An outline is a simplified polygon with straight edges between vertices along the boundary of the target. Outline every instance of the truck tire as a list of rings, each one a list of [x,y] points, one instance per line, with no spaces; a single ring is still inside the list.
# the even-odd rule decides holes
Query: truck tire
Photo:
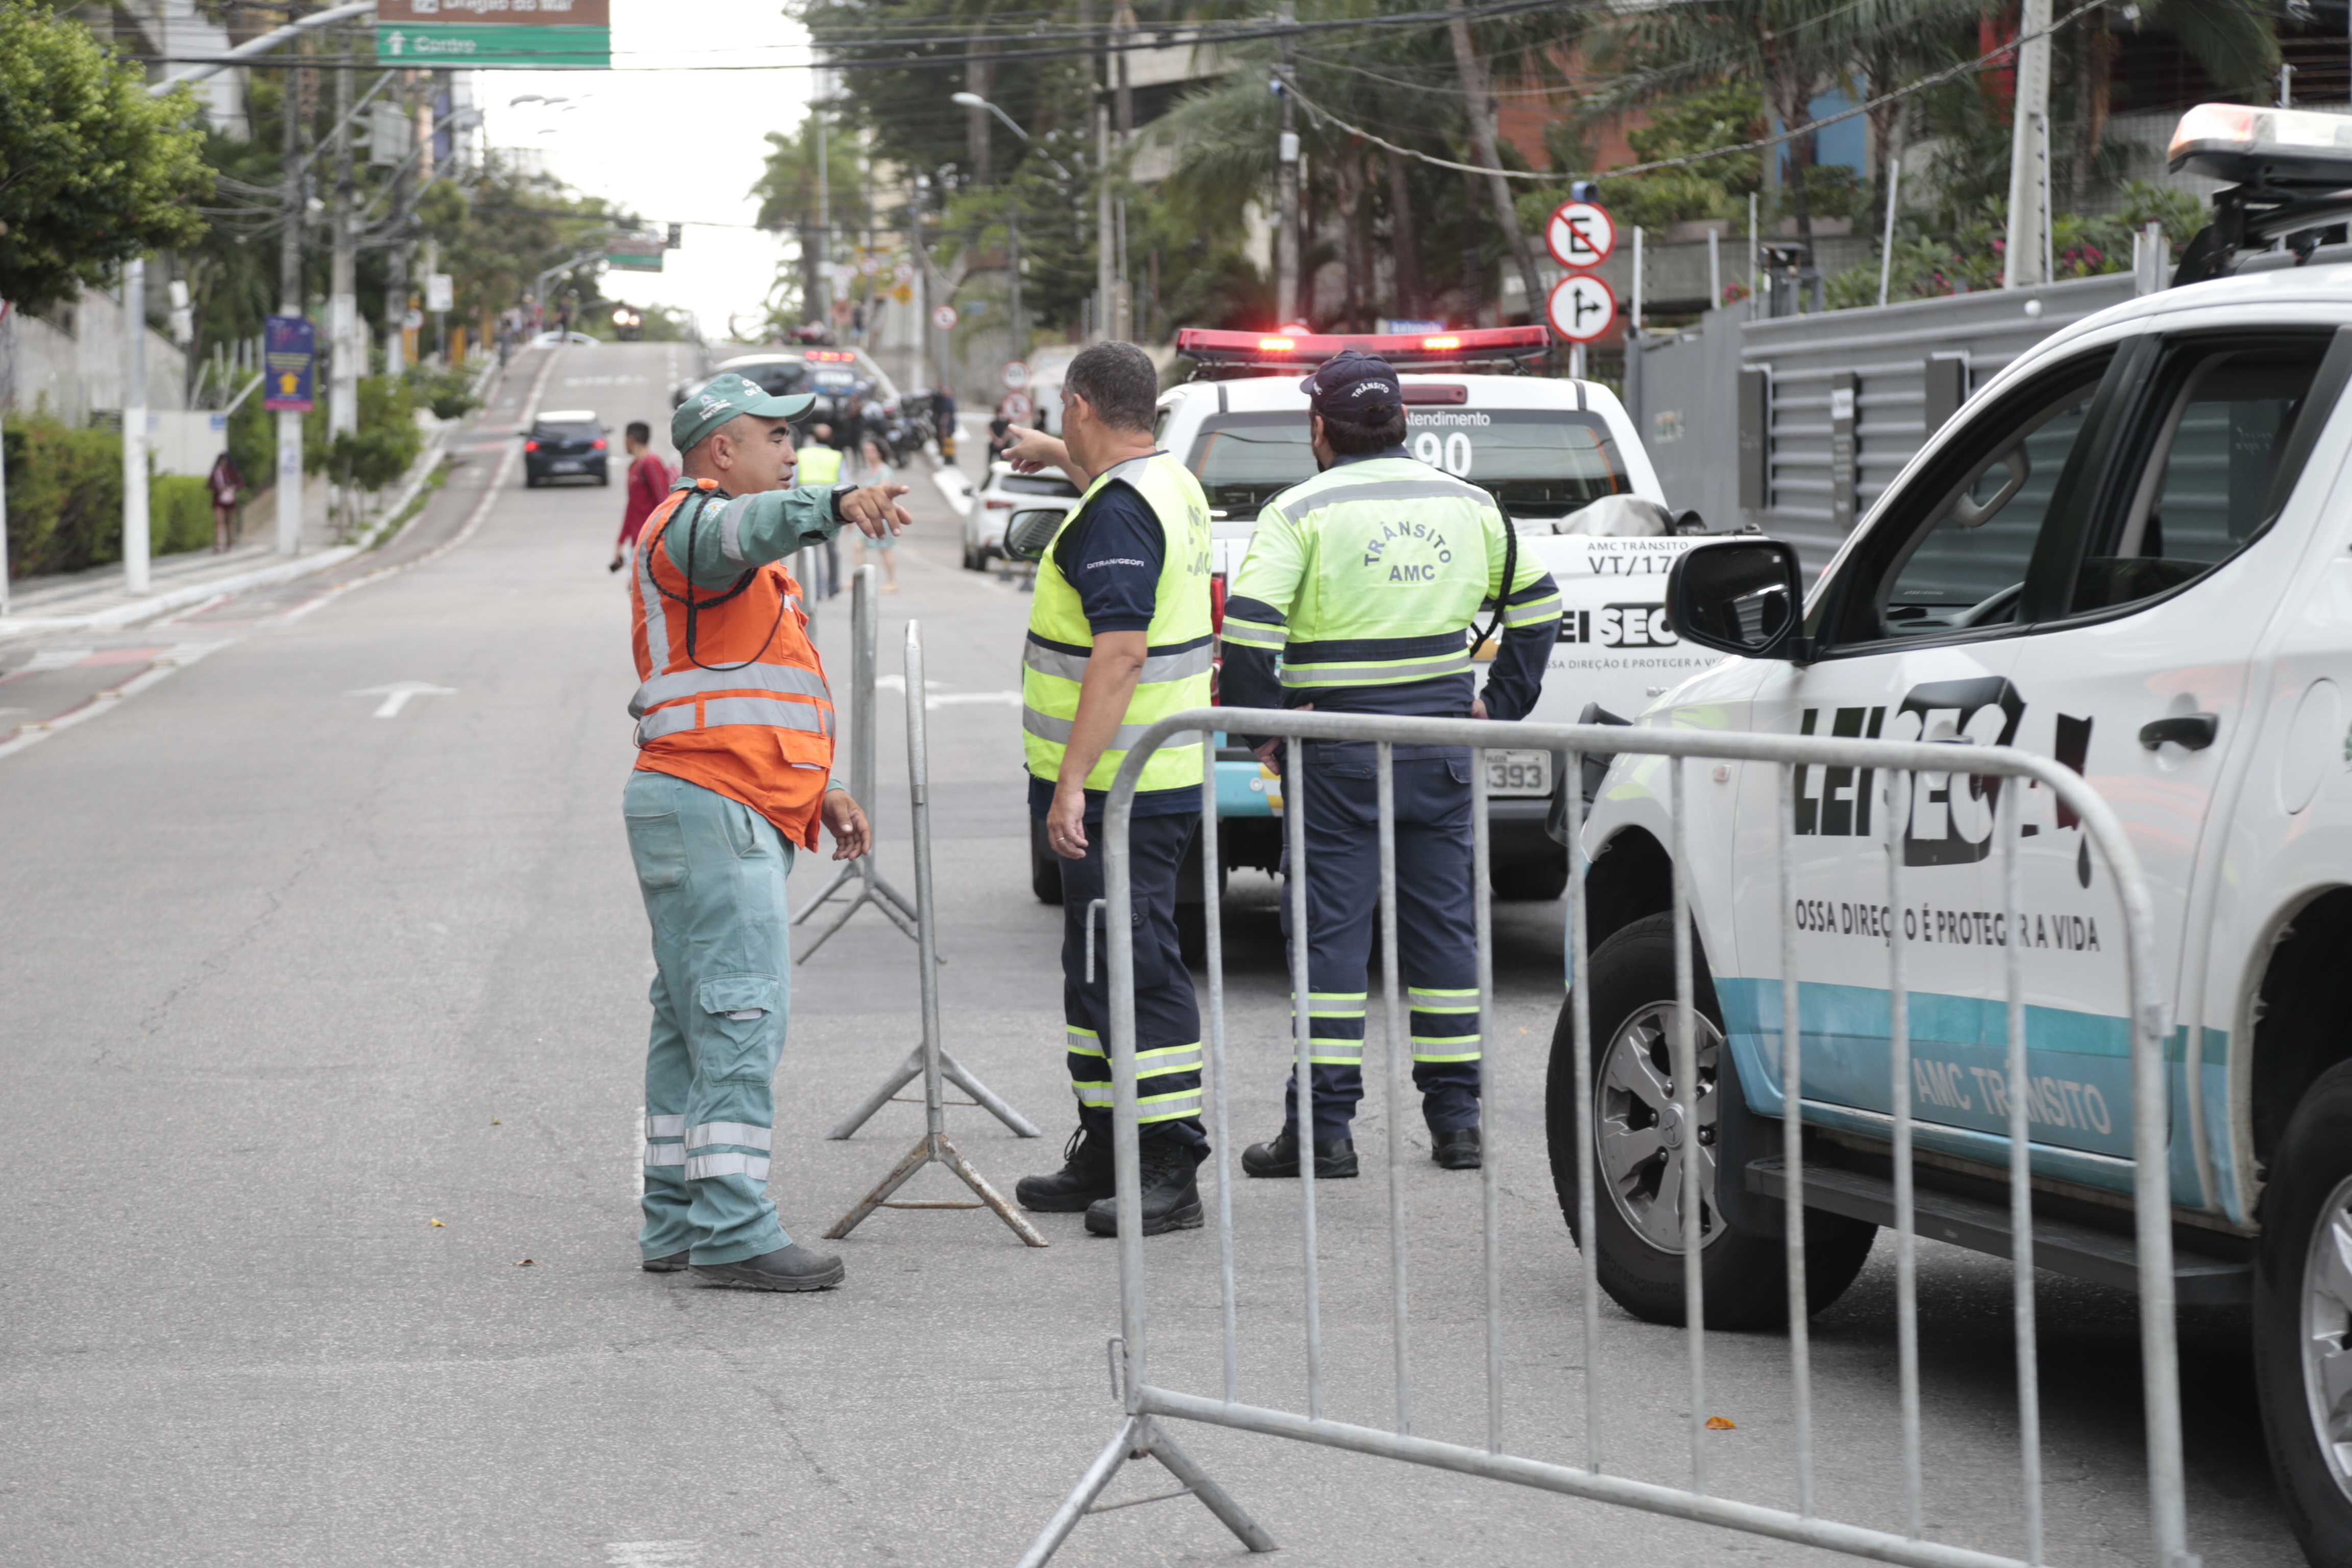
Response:
[[[1032,859],[1032,886],[1034,896],[1040,902],[1059,906],[1063,901],[1063,887],[1060,868],[1060,858],[1047,845],[1044,822],[1033,816],[1029,820],[1029,839]]]
[[[2258,1399],[2273,1467],[2294,1534],[2313,1568],[2336,1568],[2352,1560],[2352,1394],[2343,1380],[2352,1369],[2352,1061],[2323,1072],[2298,1102],[2269,1164],[2269,1180],[2261,1198],[2252,1318]]]
[[[1506,900],[1547,901],[1556,900],[1565,891],[1570,876],[1566,849],[1554,847],[1548,852],[1516,857],[1507,862],[1498,859],[1489,863],[1493,896]]]
[[[1553,1040],[1547,1089],[1548,1143],[1556,1188],[1571,1236],[1576,1237],[1581,1147],[1591,1139],[1600,1189],[1595,1194],[1596,1276],[1603,1290],[1624,1310],[1645,1321],[1679,1326],[1685,1322],[1677,1148],[1685,1142],[1661,1131],[1673,1081],[1669,1034],[1675,994],[1671,914],[1634,921],[1603,942],[1590,959],[1593,1128],[1575,1125],[1573,1003],[1563,1005]],[[1696,1051],[1700,1075],[1696,1145],[1702,1148],[1702,1290],[1707,1328],[1748,1329],[1786,1324],[1788,1305],[1783,1243],[1780,1237],[1730,1226],[1714,1205],[1715,1095],[1719,1085],[1738,1092],[1705,956],[1694,951],[1695,1000],[1700,1021]],[[1868,1223],[1810,1211],[1806,1226],[1808,1314],[1823,1310],[1847,1289],[1865,1262],[1877,1228]]]

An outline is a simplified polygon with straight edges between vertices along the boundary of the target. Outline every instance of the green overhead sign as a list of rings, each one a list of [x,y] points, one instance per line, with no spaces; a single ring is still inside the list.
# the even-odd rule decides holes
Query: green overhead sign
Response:
[[[380,64],[414,68],[610,68],[610,27],[574,26],[525,26],[449,22],[389,23],[380,20],[376,31],[376,57]]]
[[[604,259],[608,267],[620,270],[659,272],[663,271],[664,242],[659,237],[615,237],[606,242]]]

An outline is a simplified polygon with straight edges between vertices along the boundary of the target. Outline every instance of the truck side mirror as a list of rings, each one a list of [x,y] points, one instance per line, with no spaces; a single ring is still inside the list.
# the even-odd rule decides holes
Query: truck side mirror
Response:
[[[1034,563],[1041,559],[1067,516],[1064,510],[1051,509],[1034,509],[1014,513],[1005,530],[1003,550],[1007,558]]]
[[[1793,658],[1802,601],[1801,567],[1794,549],[1784,542],[1768,539],[1733,539],[1692,547],[1679,557],[1670,572],[1665,598],[1669,621],[1677,636],[1708,649],[1742,657]]]

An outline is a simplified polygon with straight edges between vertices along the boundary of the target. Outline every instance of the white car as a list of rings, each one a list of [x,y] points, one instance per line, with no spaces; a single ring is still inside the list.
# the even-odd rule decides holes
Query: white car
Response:
[[[1762,539],[1703,544],[1669,590],[1686,643],[1733,606],[1697,596],[1727,576],[1802,614],[1750,616],[1748,637],[1707,637],[1727,658],[1648,710],[1644,725],[2014,745],[2074,768],[2116,809],[2147,871],[2171,1020],[2170,1179],[2180,1301],[2252,1304],[2254,1371],[2267,1438],[2292,1521],[2314,1565],[2352,1562],[2352,247],[2317,245],[2352,209],[2352,150],[2336,116],[2205,105],[2181,122],[2172,166],[2257,184],[2224,191],[2183,268],[2213,276],[2090,316],[2028,351],[1990,382],[1910,460],[1810,590],[1787,546]],[[2021,796],[2024,924],[2009,931],[1988,793],[1959,775],[1915,775],[1901,798],[1866,771],[1799,768],[1792,807],[1798,886],[1790,910],[1778,896],[1775,766],[1735,763],[1690,773],[1686,868],[1707,1013],[1696,1089],[1710,1137],[1703,1269],[1711,1320],[1772,1321],[1785,1279],[1772,1167],[1784,1106],[1777,1071],[1780,920],[1793,919],[1809,1026],[1802,1082],[1809,1257],[1816,1310],[1845,1289],[1891,1210],[1887,922],[1906,932],[1918,1183],[1959,1243],[2007,1255],[2004,973],[2013,950],[2026,981],[2039,1268],[2131,1286],[2132,1116],[2123,934],[2113,889],[2075,818],[2039,789]],[[1601,1279],[1622,1306],[1653,1321],[1681,1321],[1679,1218],[1660,1190],[1658,1008],[1672,1002],[1670,832],[1663,760],[1626,757],[1610,771],[1589,826],[1595,1126],[1573,1126],[1572,1100],[1555,1094],[1549,1130],[1555,1174],[1571,1224],[1580,1149],[1589,1136],[1607,1177],[1595,1210]],[[1889,844],[1900,843],[1908,909],[1885,907]],[[1551,1077],[1565,1083],[1573,1048],[1564,1015]],[[2289,245],[2236,264],[2237,252],[2284,234]]]
[[[1210,504],[1218,583],[1240,568],[1262,506],[1315,472],[1301,374],[1348,346],[1386,357],[1401,373],[1412,455],[1489,490],[1514,523],[1521,546],[1554,572],[1566,610],[1534,719],[1572,723],[1590,707],[1626,717],[1716,658],[1682,647],[1659,616],[1667,568],[1696,539],[1675,530],[1651,463],[1619,399],[1597,384],[1509,373],[1548,346],[1543,327],[1403,335],[1310,336],[1183,331],[1177,348],[1205,374],[1161,395],[1156,444],[1184,460],[1201,480]],[[1567,853],[1545,830],[1564,780],[1550,752],[1536,751],[1489,755],[1494,886],[1501,897],[1555,899],[1567,885]],[[1280,851],[1279,780],[1241,747],[1226,747],[1219,761],[1220,845],[1228,866],[1275,867]],[[1623,531],[1560,534],[1560,527]]]
[[[962,527],[962,565],[968,570],[985,571],[992,560],[1003,558],[1004,533],[1009,521],[1018,513],[1043,509],[1066,514],[1077,505],[1081,491],[1058,471],[1022,474],[1014,472],[1007,462],[992,462],[983,484],[968,495]]]

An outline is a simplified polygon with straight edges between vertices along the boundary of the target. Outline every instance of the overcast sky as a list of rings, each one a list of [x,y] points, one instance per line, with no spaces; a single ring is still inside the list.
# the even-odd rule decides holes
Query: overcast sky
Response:
[[[804,31],[782,15],[779,0],[692,0],[688,6],[652,0],[612,0],[614,70],[606,71],[482,71],[475,78],[491,146],[543,148],[551,173],[580,191],[611,198],[654,223],[686,222],[683,249],[667,255],[662,275],[607,272],[604,291],[635,303],[681,306],[698,314],[707,335],[723,337],[730,312],[755,321],[784,250],[781,238],[751,228],[757,205],[746,195],[761,172],[767,132],[789,130],[802,118],[809,89]],[[773,68],[657,69],[700,64]],[[533,94],[566,102],[511,102]]]

